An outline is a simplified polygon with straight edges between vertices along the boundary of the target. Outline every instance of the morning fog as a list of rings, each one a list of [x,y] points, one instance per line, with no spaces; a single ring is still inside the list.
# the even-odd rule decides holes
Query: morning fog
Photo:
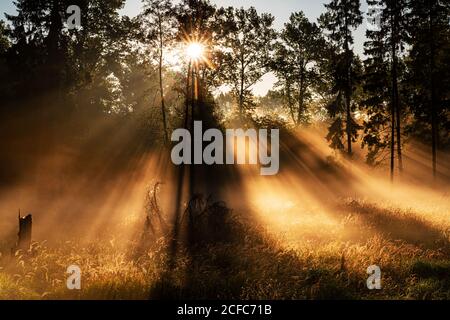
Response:
[[[172,142],[180,142],[172,148],[171,156],[172,162],[176,165],[188,165],[192,164],[199,165],[205,164],[207,165],[222,164],[232,165],[236,164],[241,165],[261,165],[260,174],[264,176],[276,175],[279,171],[279,129],[274,129],[270,130],[270,142],[268,141],[269,135],[267,129],[249,129],[245,131],[242,129],[227,129],[225,135],[219,129],[208,129],[203,133],[202,121],[195,121],[193,138],[188,129],[178,129],[174,131],[171,138]],[[270,145],[270,154],[268,151]]]

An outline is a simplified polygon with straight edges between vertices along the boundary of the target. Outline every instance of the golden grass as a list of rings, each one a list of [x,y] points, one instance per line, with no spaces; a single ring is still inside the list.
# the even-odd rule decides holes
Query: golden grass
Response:
[[[356,200],[347,199],[341,207],[335,209],[333,216],[326,216],[322,213],[305,213],[305,218],[293,208],[283,214],[283,223],[276,227],[266,223],[255,223],[255,216],[232,215],[226,220],[231,236],[225,241],[208,241],[188,246],[181,246],[171,255],[170,242],[163,239],[149,243],[144,249],[137,250],[137,243],[123,243],[117,246],[118,239],[111,241],[99,240],[88,245],[73,241],[58,244],[34,243],[28,252],[18,251],[12,256],[4,252],[0,260],[0,299],[156,299],[160,298],[223,299],[450,299],[450,251],[448,225],[435,223],[413,212]],[[374,264],[380,266],[382,273],[382,290],[369,291],[366,286],[366,268]],[[74,264],[80,266],[82,273],[82,290],[69,291],[66,287],[67,267]]]

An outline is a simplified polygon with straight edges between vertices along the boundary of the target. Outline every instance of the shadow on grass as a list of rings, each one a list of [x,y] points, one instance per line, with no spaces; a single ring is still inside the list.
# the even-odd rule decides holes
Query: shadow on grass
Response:
[[[410,272],[417,278],[417,282],[409,288],[408,293],[409,297],[415,299],[430,300],[428,299],[441,300],[446,300],[450,299],[450,262],[434,262],[419,260],[410,265]]]
[[[371,204],[363,203],[357,201],[353,201],[341,208],[356,214],[361,219],[363,223],[374,229],[376,232],[381,234],[384,238],[392,240],[400,240],[415,245],[424,247],[428,249],[443,249],[450,252],[450,243],[448,238],[438,229],[429,223],[409,212],[403,212],[400,210],[381,208]]]
[[[223,203],[215,203],[206,206],[206,211],[200,217],[189,219],[189,223],[181,228],[189,233],[177,253],[176,264],[161,275],[160,279],[152,285],[149,298],[166,300],[251,299],[350,299],[357,297],[354,289],[358,287],[360,280],[350,279],[346,271],[335,268],[305,268],[307,261],[302,260],[295,251],[279,249],[261,227],[255,225],[250,219],[244,220],[225,207]]]

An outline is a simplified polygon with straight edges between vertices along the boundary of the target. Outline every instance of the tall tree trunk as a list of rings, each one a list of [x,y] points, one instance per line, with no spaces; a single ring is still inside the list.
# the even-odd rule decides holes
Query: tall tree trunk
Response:
[[[44,96],[45,101],[43,111],[43,117],[45,125],[47,128],[48,135],[46,135],[44,145],[54,145],[58,139],[61,132],[61,119],[65,117],[65,113],[68,112],[67,100],[64,99],[63,89],[64,79],[64,71],[66,67],[65,52],[65,46],[62,40],[63,27],[61,13],[61,3],[57,0],[52,0],[50,15],[50,23],[47,37],[45,38],[47,53],[47,58],[45,62],[45,72],[42,78],[43,83],[45,83]]]
[[[345,51],[346,59],[346,80],[347,80],[345,93],[346,105],[346,125],[347,143],[348,147],[347,152],[349,157],[353,156],[352,155],[352,125],[351,108],[352,84],[351,73],[352,59],[350,50],[349,45],[350,39],[349,41],[350,36],[346,33],[350,33],[347,16],[344,17],[345,30],[346,30],[344,47]]]
[[[352,88],[351,69],[351,53],[349,47],[348,41],[345,43],[346,48],[347,70],[347,82],[345,96],[346,94],[346,126],[347,142],[348,148],[347,152],[350,157],[352,154],[352,127],[351,104]]]
[[[391,17],[392,31],[391,47],[392,51],[392,79],[393,101],[395,111],[396,115],[396,124],[397,146],[397,154],[398,158],[399,172],[402,173],[403,171],[403,164],[402,149],[401,140],[402,142],[401,133],[401,110],[399,94],[398,85],[398,64],[397,47],[399,40],[399,34],[398,36],[399,28],[399,15],[397,6],[394,0],[393,5],[395,6],[392,8],[393,12]]]
[[[53,0],[50,15],[50,24],[48,34],[45,41],[46,41],[47,51],[48,57],[47,66],[49,73],[44,81],[49,83],[48,91],[55,91],[59,94],[61,90],[61,86],[63,81],[62,76],[63,72],[62,68],[65,68],[64,55],[61,38],[63,26],[60,13],[61,8],[58,0]]]
[[[292,100],[291,84],[289,83],[287,83],[286,94],[288,98],[288,105],[290,114],[292,119],[295,124],[296,120],[294,112],[294,106]],[[288,81],[287,79],[286,81]]]
[[[240,116],[242,119],[244,108],[244,85],[245,75],[244,64],[242,60],[241,63],[242,66],[241,71],[240,87],[239,102],[239,108]]]
[[[161,108],[162,116],[164,131],[164,143],[167,145],[169,142],[169,137],[168,133],[166,117],[165,98],[164,94],[163,77],[163,45],[164,47],[163,41],[163,37],[162,22],[160,17],[159,22],[159,38],[160,42],[159,69],[159,84],[160,88]]]
[[[198,67],[196,67],[194,63],[191,69],[191,79],[192,83],[191,86],[191,125],[190,123],[192,137],[193,137],[194,131],[193,132],[194,127],[195,117],[195,113],[197,105],[197,73]],[[194,140],[193,138],[192,141]]]
[[[392,77],[393,93],[393,103],[395,111],[396,117],[396,124],[397,146],[397,154],[398,158],[399,172],[402,173],[403,169],[402,149],[401,140],[402,140],[401,135],[401,109],[398,88],[398,72],[397,57],[395,56],[396,52],[394,43],[393,55],[394,53],[393,60],[393,73]]]
[[[195,114],[197,107],[197,87],[198,67],[194,61],[192,68],[192,72],[191,76],[192,82],[191,95],[192,93],[191,100],[191,117],[190,121],[191,143],[191,163],[189,172],[190,176],[190,198],[194,197],[195,192],[194,188],[195,184],[195,138],[194,130],[195,118]]]
[[[431,112],[432,148],[432,158],[433,178],[436,179],[437,175],[437,159],[438,137],[438,120],[436,108],[437,98],[436,100],[435,79],[435,48],[433,32],[434,28],[434,20],[433,5],[436,2],[429,1],[429,15],[430,49],[430,59],[431,75],[430,79],[431,89],[431,104],[430,108]]]
[[[390,159],[390,176],[391,182],[394,182],[395,172],[395,107],[393,102],[394,100],[394,96],[393,89],[391,93],[392,98],[391,105],[391,139],[390,148],[391,152]]]
[[[297,125],[300,125],[301,121],[301,117],[304,109],[304,71],[303,62],[300,69],[300,73],[299,92],[298,113],[297,116]]]
[[[438,137],[438,126],[436,110],[436,105],[435,90],[433,87],[432,91],[431,108],[432,122],[431,120],[432,140],[432,160],[433,174],[433,178],[436,179],[437,175],[437,159]]]
[[[392,32],[391,39],[391,56],[392,54],[391,61],[391,146],[390,144],[391,151],[390,174],[391,178],[391,182],[393,182],[395,177],[395,143],[396,127],[398,123],[396,120],[396,109],[397,111],[396,104],[397,77],[396,53],[396,43],[394,37],[394,16],[392,12],[390,17],[391,21]]]
[[[189,62],[187,74],[186,90],[185,109],[185,119],[184,128],[187,129],[188,129],[189,119],[189,108],[191,101],[191,97],[190,99],[191,93],[190,88],[190,84],[191,78],[190,80],[191,72],[191,62]]]

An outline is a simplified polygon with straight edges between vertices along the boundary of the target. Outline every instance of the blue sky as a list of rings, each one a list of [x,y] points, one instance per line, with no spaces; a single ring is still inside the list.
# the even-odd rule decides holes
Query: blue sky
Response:
[[[313,22],[325,11],[324,4],[330,1],[321,0],[235,0],[209,0],[218,6],[248,7],[253,6],[260,12],[265,12],[270,13],[275,16],[275,27],[280,30],[288,20],[291,13],[297,11],[303,11]],[[275,80],[274,76],[269,74],[264,77],[263,81],[254,88],[255,93],[261,95],[265,94],[272,86]],[[363,46],[365,39],[365,23],[363,23],[359,29],[355,33],[355,51],[362,56],[363,50]],[[122,11],[125,14],[133,16],[139,13],[141,6],[141,0],[127,0],[125,7]],[[4,19],[3,12],[14,13],[14,9],[13,0],[0,0],[0,8],[1,18]],[[362,0],[362,11],[366,13],[367,7],[366,0]],[[173,2],[178,2],[177,0]]]

